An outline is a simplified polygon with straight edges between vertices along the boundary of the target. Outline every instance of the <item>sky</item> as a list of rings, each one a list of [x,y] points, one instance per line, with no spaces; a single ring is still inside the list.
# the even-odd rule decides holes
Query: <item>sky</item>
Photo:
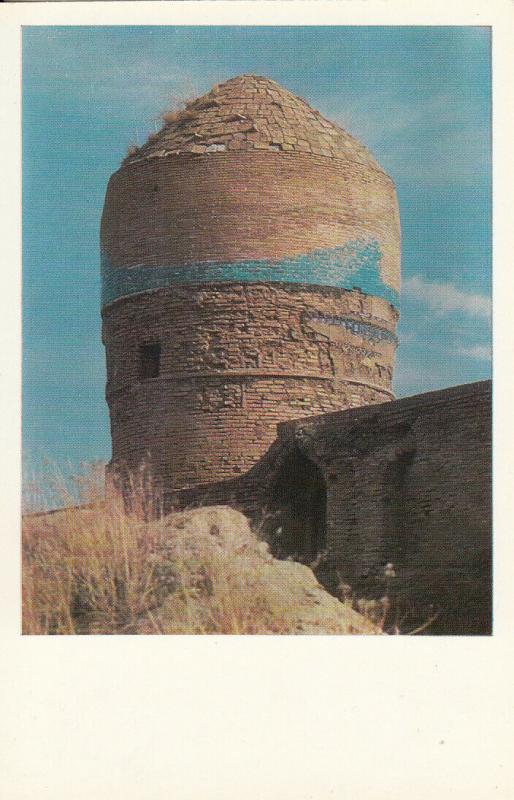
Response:
[[[402,232],[402,276],[401,313],[394,390],[397,398],[491,377],[491,113],[490,30],[485,27],[265,27],[164,26],[154,27],[44,27],[23,28],[23,439],[26,482],[35,479],[51,465],[66,475],[91,461],[110,460],[109,413],[104,399],[105,359],[100,333],[99,225],[108,178],[115,171],[132,143],[140,144],[160,126],[160,113],[174,105],[209,90],[212,85],[243,73],[262,74],[279,82],[364,143],[394,181],[398,192]]]

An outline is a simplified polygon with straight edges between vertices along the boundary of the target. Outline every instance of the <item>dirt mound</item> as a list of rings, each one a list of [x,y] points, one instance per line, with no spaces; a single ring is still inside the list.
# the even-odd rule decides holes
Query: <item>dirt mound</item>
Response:
[[[320,586],[311,570],[302,564],[272,558],[266,543],[259,540],[251,530],[245,517],[233,509],[223,506],[213,506],[172,515],[162,522],[164,536],[159,537],[162,544],[154,556],[156,570],[168,577],[171,592],[160,606],[147,613],[137,626],[138,633],[325,634],[372,634],[380,632],[371,622],[329,594]]]

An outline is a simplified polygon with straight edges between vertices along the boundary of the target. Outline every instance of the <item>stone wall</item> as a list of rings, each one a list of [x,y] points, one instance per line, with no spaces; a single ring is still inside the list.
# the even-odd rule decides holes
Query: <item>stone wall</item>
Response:
[[[240,479],[198,488],[195,492],[174,499],[176,503],[226,502],[246,512],[272,543],[277,555],[295,557],[310,563],[322,549],[327,553],[318,566],[318,578],[334,593],[342,582],[350,584],[358,596],[379,597],[388,591],[406,616],[403,629],[414,628],[432,616],[431,605],[438,616],[426,633],[443,634],[488,634],[492,627],[491,446],[491,382],[478,382],[369,407],[327,414],[280,425],[277,440],[256,467]],[[383,568],[391,562],[397,577],[387,581]],[[324,525],[320,505],[326,503]]]
[[[384,591],[384,566],[391,561],[396,572],[395,590],[405,596],[405,608],[439,606],[444,610],[432,630],[449,633],[487,633],[491,627],[491,382],[483,382],[434,392],[374,407],[333,414],[294,423],[280,432],[291,437],[295,447],[323,470],[327,495],[326,544],[328,553],[323,578],[333,588],[340,575],[359,593],[373,593]]]

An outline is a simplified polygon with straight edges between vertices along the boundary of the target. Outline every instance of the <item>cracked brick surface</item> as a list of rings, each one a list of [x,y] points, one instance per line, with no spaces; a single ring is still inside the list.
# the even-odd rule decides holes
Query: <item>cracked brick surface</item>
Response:
[[[287,153],[296,152],[352,161],[380,171],[380,167],[364,146],[344,130],[326,119],[304,101],[268,78],[252,75],[242,75],[215,86],[205,95],[188,103],[183,110],[168,112],[163,115],[164,127],[150,138],[141,148],[133,148],[124,163],[136,163],[141,160],[185,153],[201,154],[229,151],[266,150]]]
[[[271,285],[224,284],[197,286],[179,286],[118,301],[103,310],[103,330],[107,356],[107,396],[111,418],[113,461],[134,468],[149,455],[154,471],[171,487],[183,487],[233,477],[247,471],[265,452],[276,436],[276,424],[301,417],[392,399],[391,384],[395,350],[395,319],[388,304],[355,292]],[[160,377],[143,379],[140,373],[140,345],[157,340],[161,342]]]

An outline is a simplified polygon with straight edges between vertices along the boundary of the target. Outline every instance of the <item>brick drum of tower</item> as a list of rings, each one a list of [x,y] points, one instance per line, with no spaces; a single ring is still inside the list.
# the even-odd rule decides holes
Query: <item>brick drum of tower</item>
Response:
[[[400,238],[398,208],[393,183],[361,144],[299,99],[266,77],[240,76],[213,88],[208,94],[188,104],[183,111],[167,114],[161,131],[128,156],[109,182],[101,227],[103,306],[103,337],[107,358],[107,398],[110,410],[113,453],[111,468],[134,468],[149,457],[154,472],[172,489],[234,477],[250,468],[271,445],[279,422],[391,399],[400,275]]]

